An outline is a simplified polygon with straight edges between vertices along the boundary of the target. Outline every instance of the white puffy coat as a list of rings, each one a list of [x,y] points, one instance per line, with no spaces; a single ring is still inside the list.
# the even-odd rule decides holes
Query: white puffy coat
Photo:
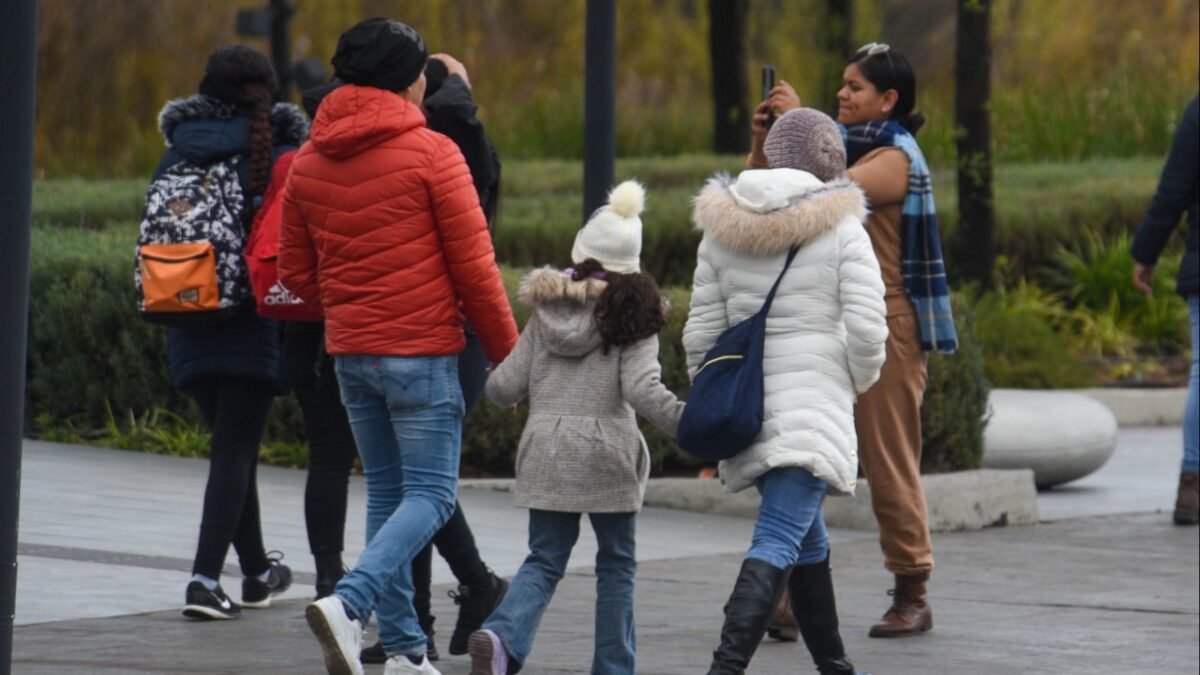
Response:
[[[847,179],[823,183],[811,174],[791,169],[745,171],[732,183],[727,175],[711,179],[695,199],[694,222],[702,233],[689,316],[682,336],[691,375],[723,331],[757,312],[784,264],[790,246],[802,246],[779,287],[768,316],[764,356],[764,426],[754,444],[720,465],[719,472],[729,493],[751,487],[759,476],[776,467],[802,467],[828,483],[834,491],[853,494],[857,473],[857,440],[852,412],[856,395],[865,391],[877,380],[885,358],[886,312],[880,268],[863,224],[867,213],[863,193]]]

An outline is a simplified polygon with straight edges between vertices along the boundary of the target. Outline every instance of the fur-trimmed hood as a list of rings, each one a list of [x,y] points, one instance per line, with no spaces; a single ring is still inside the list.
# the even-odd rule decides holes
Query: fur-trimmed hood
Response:
[[[598,299],[608,285],[606,281],[591,277],[578,281],[572,280],[570,276],[550,266],[546,266],[532,271],[524,278],[518,291],[518,301],[532,308],[553,301],[564,301],[581,306]]]
[[[606,281],[591,278],[575,281],[563,272],[548,266],[531,271],[523,280],[518,293],[518,299],[521,303],[534,308],[540,323],[543,338],[552,353],[574,357],[582,356],[600,347],[603,341],[595,322],[593,311],[595,303],[608,285]]]
[[[245,115],[244,110],[205,95],[196,95],[172,100],[165,104],[158,117],[158,126],[169,148],[173,146],[176,128],[183,122],[200,120],[235,121],[240,124],[245,124],[248,130],[249,119]],[[296,105],[289,103],[276,103],[271,111],[270,120],[273,132],[273,142],[275,146],[299,146],[307,139],[309,128],[308,120]]]
[[[865,196],[857,185],[845,178],[824,183],[807,173],[791,169],[746,171],[735,180],[727,174],[719,174],[710,179],[693,201],[693,218],[696,228],[704,232],[710,240],[735,253],[757,257],[770,257],[807,242],[817,235],[833,229],[849,216],[864,221],[868,213]]]

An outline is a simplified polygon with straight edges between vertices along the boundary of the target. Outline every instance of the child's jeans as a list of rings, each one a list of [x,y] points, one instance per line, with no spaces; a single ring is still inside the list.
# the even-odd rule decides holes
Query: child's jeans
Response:
[[[565,571],[571,551],[578,538],[581,513],[530,510],[529,527],[529,554],[513,580],[502,602],[482,626],[498,635],[510,657],[510,673],[518,672],[532,648],[533,639],[545,609]],[[597,592],[594,657],[591,672],[595,675],[628,675],[635,672],[634,590],[636,569],[634,513],[594,513],[589,515],[598,543],[596,562]]]

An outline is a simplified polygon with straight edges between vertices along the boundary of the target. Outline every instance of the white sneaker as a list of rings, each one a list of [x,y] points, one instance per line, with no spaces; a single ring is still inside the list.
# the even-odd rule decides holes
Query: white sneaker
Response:
[[[305,611],[307,622],[323,649],[327,671],[331,675],[363,675],[364,671],[359,659],[360,655],[363,629],[361,623],[348,617],[341,600],[337,595],[330,595],[308,605]]]
[[[442,675],[430,662],[426,656],[422,655],[422,660],[420,664],[413,664],[406,656],[400,655],[389,658],[386,663],[384,671],[384,675]]]

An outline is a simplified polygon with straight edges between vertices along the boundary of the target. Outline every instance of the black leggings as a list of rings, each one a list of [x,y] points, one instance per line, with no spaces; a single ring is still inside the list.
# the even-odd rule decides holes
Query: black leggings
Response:
[[[339,553],[343,550],[349,477],[357,451],[346,413],[340,399],[340,391],[331,358],[321,349],[324,337],[320,324],[293,323],[287,325],[284,338],[285,358],[285,377],[292,388],[300,405],[309,447],[309,466],[305,490],[305,518],[310,550],[313,554]]]
[[[275,394],[274,385],[256,378],[228,376],[209,376],[196,380],[186,391],[195,399],[212,434],[210,468],[204,499],[202,517],[193,573],[219,580],[231,542],[237,552],[241,569],[245,576],[258,575],[270,568],[263,544],[256,480],[257,461],[264,428]]]
[[[482,561],[460,503],[456,501],[455,510],[450,519],[434,536],[431,542],[413,559],[412,572],[414,591],[413,604],[418,616],[426,616],[430,613],[432,574],[432,548],[436,547],[440,556],[446,561],[459,583],[468,586],[481,586],[487,582],[488,572]],[[469,324],[466,330],[466,346],[459,357],[459,377],[465,404],[464,425],[466,418],[482,397],[487,378],[488,360],[479,341]]]
[[[346,413],[342,404],[332,359],[323,350],[324,336],[319,324],[288,323],[285,333],[285,374],[296,394],[302,411],[310,449],[309,469],[305,497],[306,522],[311,553],[341,552],[343,548],[349,475],[357,451]],[[436,547],[461,584],[475,586],[486,582],[487,574],[461,506],[456,502],[454,513],[425,549],[413,560],[414,606],[423,616],[429,612],[432,556],[432,547]],[[467,330],[467,346],[459,360],[459,374],[468,413],[482,397],[488,363],[480,344],[472,331]]]

